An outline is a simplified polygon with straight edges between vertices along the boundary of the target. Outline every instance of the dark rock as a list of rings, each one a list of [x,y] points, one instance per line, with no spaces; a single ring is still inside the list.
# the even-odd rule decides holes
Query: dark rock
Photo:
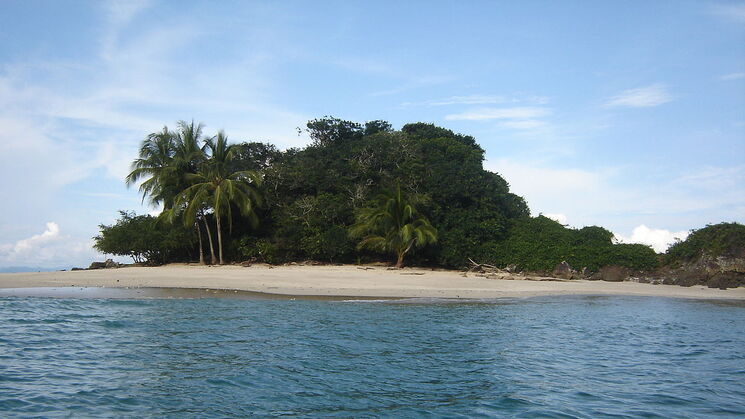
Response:
[[[71,267],[71,271],[78,271],[85,270],[85,269],[77,267],[73,267],[72,269]]]
[[[106,268],[106,262],[92,262],[89,267],[88,269],[91,270],[98,269],[102,269]]]
[[[705,268],[698,266],[692,266],[675,270],[670,275],[674,280],[675,284],[683,286],[690,286],[702,284],[705,284],[710,275]]]
[[[596,281],[598,280],[602,280],[602,276],[601,272],[596,272],[585,278],[588,280]]]
[[[629,275],[629,270],[624,267],[616,265],[604,266],[600,271],[601,279],[608,282],[621,282],[627,279]]]
[[[745,273],[735,272],[724,272],[713,275],[707,282],[706,285],[710,288],[717,288],[721,289],[734,288],[742,286],[745,286]]]
[[[105,262],[105,268],[119,268],[120,264],[116,262],[115,262],[111,259],[107,259]]]
[[[552,275],[555,277],[565,279],[571,279],[577,275],[576,271],[565,261],[563,261],[557,265],[552,272]]]

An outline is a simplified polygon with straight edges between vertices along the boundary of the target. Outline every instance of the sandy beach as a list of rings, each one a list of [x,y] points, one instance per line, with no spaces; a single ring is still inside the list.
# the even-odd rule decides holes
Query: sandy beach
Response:
[[[113,269],[6,274],[0,274],[0,288],[63,287],[162,288],[223,289],[285,295],[310,296],[469,298],[527,297],[553,295],[618,295],[710,299],[745,299],[745,288],[721,290],[702,286],[686,287],[625,282],[618,283],[578,280],[564,281],[541,278],[489,279],[469,274],[466,278],[458,271],[439,271],[411,268],[392,270],[382,267],[336,266],[254,266],[250,267],[230,266],[201,266],[180,264],[157,267],[132,267]]]

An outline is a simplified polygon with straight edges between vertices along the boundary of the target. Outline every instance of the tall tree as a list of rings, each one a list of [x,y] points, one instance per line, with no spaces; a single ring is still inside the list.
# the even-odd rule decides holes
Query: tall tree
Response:
[[[151,205],[163,204],[167,206],[171,206],[177,190],[175,185],[171,185],[172,181],[171,175],[175,151],[175,134],[164,125],[162,131],[149,134],[140,146],[139,156],[131,165],[131,172],[125,177],[125,183],[129,187],[144,179],[139,187],[143,201],[148,198]]]
[[[182,191],[189,186],[187,174],[194,173],[205,158],[201,146],[203,125],[193,122],[179,121],[177,131],[170,131],[166,125],[161,131],[149,134],[140,147],[139,156],[131,165],[132,170],[125,179],[127,187],[142,181],[138,189],[143,195],[143,199],[148,198],[150,204],[154,206],[163,204],[163,216],[172,221],[180,213],[179,208],[174,208],[177,198]],[[202,247],[201,232],[198,222],[202,220],[206,228],[212,256],[212,264],[216,261],[209,225],[202,212],[199,218],[192,221],[199,239],[200,253],[200,263],[204,264],[204,256]]]
[[[413,247],[421,247],[437,241],[437,231],[424,216],[418,213],[411,202],[402,195],[400,185],[395,192],[379,195],[375,200],[375,206],[359,209],[357,216],[357,223],[351,227],[350,234],[354,237],[362,237],[357,249],[366,248],[383,252],[394,252],[397,258],[395,268],[403,268],[404,258]]]
[[[205,205],[212,207],[217,227],[217,239],[220,265],[226,263],[224,258],[221,221],[223,217],[227,217],[232,229],[232,216],[233,206],[237,207],[241,214],[246,217],[253,226],[258,225],[258,218],[255,212],[256,207],[262,204],[263,200],[258,188],[262,179],[258,173],[250,170],[234,171],[230,163],[234,157],[234,147],[227,144],[227,138],[221,130],[218,135],[205,141],[205,150],[208,157],[200,166],[196,173],[186,175],[191,184],[180,194],[177,203],[185,204],[185,218],[187,222],[193,220],[202,210]]]
[[[206,158],[202,144],[204,140],[202,134],[204,126],[202,123],[196,124],[194,121],[188,122],[182,120],[178,122],[178,129],[175,135],[175,147],[174,160],[172,165],[174,176],[176,180],[175,186],[178,195],[182,193],[187,187],[191,185],[191,181],[188,176],[196,172],[201,164],[205,162]],[[210,227],[205,212],[204,206],[200,206],[197,217],[192,221],[199,231],[199,220],[203,221],[207,235],[210,252],[210,263],[215,264],[217,259]],[[180,213],[183,207],[176,210]],[[182,201],[181,205],[186,205]]]

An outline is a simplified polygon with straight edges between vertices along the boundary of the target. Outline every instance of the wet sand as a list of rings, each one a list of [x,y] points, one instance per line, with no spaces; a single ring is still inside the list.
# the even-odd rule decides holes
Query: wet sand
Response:
[[[558,295],[611,295],[652,296],[705,299],[745,299],[745,288],[722,290],[701,286],[687,287],[645,284],[630,282],[615,283],[583,280],[562,281],[516,276],[511,279],[488,279],[471,274],[463,278],[462,272],[419,269],[390,270],[384,267],[332,266],[277,266],[256,265],[251,267],[229,266],[209,267],[194,265],[175,264],[159,267],[132,267],[101,270],[0,274],[0,289],[45,287],[50,288],[73,287],[205,289],[239,291],[296,296],[412,298],[492,298]]]

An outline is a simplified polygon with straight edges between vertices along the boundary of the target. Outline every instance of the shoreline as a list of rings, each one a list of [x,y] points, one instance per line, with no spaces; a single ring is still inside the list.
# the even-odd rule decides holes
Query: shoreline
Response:
[[[537,277],[511,276],[515,279],[489,279],[469,274],[466,278],[461,271],[432,270],[417,268],[405,268],[401,270],[389,270],[385,267],[345,265],[341,266],[306,266],[296,265],[271,267],[263,264],[246,267],[232,265],[210,266],[174,264],[158,267],[131,267],[111,269],[0,274],[0,289],[81,287],[100,288],[165,288],[240,291],[287,296],[386,298],[431,298],[482,299],[563,295],[606,295],[651,296],[680,298],[745,300],[745,287],[722,290],[702,286],[684,287],[673,285],[656,285],[631,282],[613,282],[578,280],[560,280]]]

